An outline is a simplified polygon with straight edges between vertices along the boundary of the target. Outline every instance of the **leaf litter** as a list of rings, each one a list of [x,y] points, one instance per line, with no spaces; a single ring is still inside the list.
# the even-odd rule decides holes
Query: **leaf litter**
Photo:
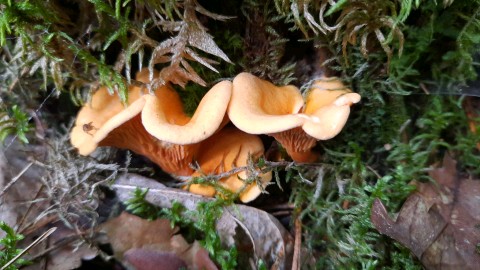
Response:
[[[229,246],[238,245],[239,239],[249,239],[240,244],[245,245],[250,247],[255,261],[261,260],[273,269],[290,269],[293,253],[293,239],[290,234],[276,218],[265,212],[252,207],[241,205],[235,205],[225,208],[222,215],[216,225],[216,229],[224,245]],[[162,184],[148,178],[129,173],[121,175],[111,187],[115,190],[120,201],[125,201],[131,198],[132,192],[138,188],[148,188],[149,190],[145,198],[149,202],[159,207],[171,209],[173,202],[179,202],[188,210],[195,210],[198,203],[214,200],[180,190],[166,187]]]
[[[461,177],[456,168],[456,161],[446,154],[443,163],[443,167],[432,170],[429,174],[433,181],[426,183],[416,182],[417,190],[411,194],[402,207],[396,220],[392,220],[381,201],[377,198],[373,204],[371,215],[372,222],[378,231],[398,241],[411,250],[427,269],[477,269],[480,262],[480,256],[478,249],[480,242],[480,180]]]
[[[21,176],[32,180],[37,179],[35,188],[26,189],[19,186],[22,191],[20,197],[24,199],[26,190],[34,196],[38,192],[39,186],[43,187],[40,199],[47,204],[47,209],[39,209],[43,214],[41,220],[29,221],[24,227],[28,227],[27,235],[33,237],[54,224],[59,227],[55,233],[50,236],[49,240],[31,252],[31,258],[36,258],[37,263],[27,267],[29,269],[40,267],[46,269],[73,269],[79,267],[83,261],[90,260],[103,252],[94,246],[98,240],[94,235],[95,227],[103,220],[92,221],[98,218],[88,215],[94,209],[101,206],[95,204],[90,207],[86,207],[85,203],[91,200],[77,202],[87,208],[87,213],[78,210],[82,207],[75,207],[71,204],[61,203],[66,200],[61,198],[65,193],[67,197],[80,193],[71,191],[67,186],[73,186],[81,189],[88,182],[97,180],[96,176],[90,179],[91,171],[74,162],[70,162],[69,156],[63,157],[68,148],[64,151],[55,151],[56,155],[41,158]],[[263,261],[269,268],[278,269],[286,269],[290,267],[293,250],[293,239],[290,234],[276,218],[261,210],[243,205],[233,205],[224,209],[223,214],[216,224],[216,229],[224,246],[231,246],[235,245],[248,253],[253,264]],[[116,190],[119,201],[125,201],[131,197],[131,192],[138,188],[150,188],[146,198],[152,204],[165,208],[171,207],[174,201],[181,203],[189,210],[196,210],[198,203],[212,200],[180,190],[166,187],[152,179],[128,173],[115,174],[119,179],[110,187]],[[179,259],[177,255],[143,245],[129,247],[121,253],[122,262],[134,266],[138,269],[148,269],[147,261],[154,266],[159,264],[154,262],[167,259],[172,262]],[[180,236],[174,235],[175,243],[186,248],[194,250],[189,253],[191,257],[201,258],[202,263],[211,262],[207,252],[197,243],[189,244]],[[12,208],[2,213],[15,218],[10,222],[15,225],[25,214],[26,209],[22,209],[16,216],[12,211],[16,212],[20,208]],[[47,166],[46,164],[62,166],[68,165],[67,175],[59,175],[63,170]],[[11,192],[17,189],[17,185],[30,182],[23,180],[14,184],[7,195],[17,195]],[[144,233],[150,237],[157,234],[164,234],[163,227],[157,227],[156,232]],[[56,181],[50,182],[45,180],[50,177],[54,180],[64,179],[63,185],[55,185]],[[130,230],[126,230],[119,235],[132,233],[139,228],[133,225]],[[19,166],[13,166],[21,170],[28,162],[26,157]],[[86,195],[90,194],[91,188],[86,188],[81,194]],[[64,222],[68,220],[67,224],[73,227],[58,223],[59,217]],[[77,227],[75,222],[81,220],[84,226]],[[2,172],[6,172],[8,166],[2,165]],[[49,189],[56,186],[57,193]],[[57,143],[52,145],[63,144],[61,138]],[[137,263],[143,263],[142,268],[137,267]],[[181,262],[189,261],[180,256]],[[73,175],[76,181],[70,184]],[[59,157],[60,162],[51,160]],[[38,168],[41,172],[31,173]],[[66,188],[59,193],[58,188]],[[3,207],[10,205],[4,201]],[[10,163],[15,160],[6,158]],[[1,177],[8,181],[10,177]],[[39,176],[45,181],[38,181]],[[11,201],[18,201],[18,196]],[[96,195],[92,201],[96,201]],[[13,172],[12,177],[17,174]]]
[[[214,270],[218,269],[213,261],[210,260],[208,253],[196,240],[190,245],[178,232],[178,227],[171,227],[169,219],[157,219],[153,221],[146,220],[126,212],[124,212],[119,216],[110,220],[100,226],[100,231],[107,233],[108,237],[113,249],[116,258],[128,265],[134,266],[134,269],[141,270],[163,269],[162,270],[178,269],[182,267],[189,269],[199,269]]]

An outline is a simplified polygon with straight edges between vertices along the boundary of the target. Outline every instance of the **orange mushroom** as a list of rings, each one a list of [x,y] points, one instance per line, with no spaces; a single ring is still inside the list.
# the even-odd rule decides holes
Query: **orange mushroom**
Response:
[[[219,96],[228,100],[219,102],[228,103],[230,97],[231,89],[229,83],[222,82],[212,88],[213,92],[206,95],[193,118],[195,122],[190,121],[183,111],[183,106],[177,93],[168,85],[162,86],[155,90],[154,95],[141,95],[138,87],[130,87],[129,97],[134,100],[126,109],[117,97],[109,95],[103,87],[93,95],[91,103],[84,106],[78,114],[76,124],[71,133],[71,142],[78,149],[80,154],[87,155],[91,153],[99,146],[112,146],[131,150],[147,157],[162,168],[165,172],[176,175],[189,175],[194,172],[190,166],[199,148],[198,142],[208,137],[216,131],[225,121],[226,104],[222,106],[217,106]],[[215,105],[219,116],[210,118],[204,111],[213,112],[203,109],[203,105],[209,108],[211,104]],[[182,134],[175,138],[175,132]],[[137,75],[137,80],[142,78]],[[170,133],[169,137],[163,136]],[[207,117],[206,121],[201,117]],[[148,132],[154,130],[153,134]]]
[[[124,149],[128,149],[138,154],[145,156],[158,165],[168,173],[182,175],[190,175],[193,171],[190,167],[191,162],[198,149],[198,144],[186,145],[177,145],[164,142],[158,140],[146,131],[141,121],[141,112],[145,104],[145,98],[140,98],[124,109],[117,111],[117,114],[109,118],[101,114],[102,110],[96,108],[102,108],[100,100],[97,103],[97,92],[92,99],[92,104],[99,103],[99,107],[86,105],[79,113],[77,119],[76,124],[71,133],[71,142],[78,150],[81,155],[90,155],[98,146],[111,146]],[[109,103],[113,103],[118,102],[120,107],[122,105],[117,97],[110,96]],[[84,128],[86,124],[92,126],[88,133]],[[96,119],[106,119],[103,124]]]
[[[255,160],[264,154],[264,149],[262,141],[257,136],[245,133],[233,127],[224,129],[203,142],[202,141],[197,160],[201,170],[196,172],[192,176],[210,175],[213,174],[217,175],[231,171],[233,169],[247,166],[249,158]],[[262,190],[271,180],[272,176],[272,172],[263,173],[259,172],[254,172],[255,175],[250,175],[246,170],[242,170],[232,175],[220,179],[218,183],[228,190],[235,192],[241,192],[239,197],[242,202],[248,202],[253,200],[261,194]],[[206,196],[213,196],[216,192],[213,187],[201,184],[192,184],[186,187],[190,192]],[[249,177],[255,177],[259,183],[252,183],[247,186],[245,182]]]
[[[312,162],[317,159],[317,155],[311,151],[317,140],[324,140],[329,139],[337,135],[346,123],[350,110],[350,105],[359,101],[360,96],[346,88],[341,82],[333,78],[323,78],[317,81],[309,92],[305,103],[298,88],[291,86],[278,87],[249,73],[242,73],[234,77],[232,95],[228,110],[229,117],[233,124],[241,130],[251,134],[267,134],[272,136],[281,143],[293,160],[300,162]]]

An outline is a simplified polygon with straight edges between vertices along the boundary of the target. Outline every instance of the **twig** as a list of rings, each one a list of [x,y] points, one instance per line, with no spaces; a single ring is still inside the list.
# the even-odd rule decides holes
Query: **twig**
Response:
[[[30,212],[32,208],[35,203],[35,202],[39,197],[45,186],[43,185],[41,185],[34,198],[31,200],[27,210],[18,224],[17,232],[18,231],[20,231],[22,227],[23,226],[25,221],[30,213]]]
[[[56,241],[53,245],[39,253],[34,255],[29,259],[32,261],[34,261],[46,255],[52,251],[71,243],[78,239],[78,236],[76,235],[71,235],[63,238],[58,241]]]
[[[292,211],[290,210],[281,210],[283,211],[271,212],[270,213],[271,215],[276,217],[283,216],[288,216],[292,214]]]
[[[321,194],[322,189],[323,185],[323,178],[325,173],[323,167],[320,167],[318,170],[316,180],[315,191],[312,197],[312,201],[315,202],[318,200]]]
[[[55,87],[49,94],[42,102],[37,108],[34,112],[35,115],[38,115],[38,113],[43,107],[50,97],[53,96],[54,93],[57,93],[57,91]],[[15,134],[9,143],[6,145],[5,150],[12,146],[18,136],[18,134]],[[32,120],[33,116],[32,114],[28,119],[28,121]]]
[[[288,169],[295,166],[310,167],[328,167],[332,165],[321,163],[301,163],[286,161],[275,162],[269,161],[264,161],[265,167],[260,169],[264,170],[266,169],[271,170],[277,168],[284,168]],[[248,171],[252,170],[252,167],[247,165],[247,166],[236,167],[226,172],[221,173],[217,174],[205,175],[215,180],[219,180],[220,179],[229,177],[243,171]],[[173,176],[174,178],[183,182],[189,181],[193,177],[187,176]]]
[[[283,204],[279,204],[263,206],[257,207],[260,209],[267,212],[272,212],[278,210],[292,210],[295,208],[294,204],[290,203],[285,203]]]
[[[366,165],[367,170],[368,169],[376,175],[379,179],[383,177],[374,169],[369,165]]]
[[[16,256],[4,265],[0,270],[4,270],[7,268],[32,248],[44,240],[54,232],[57,228],[58,227],[54,227],[52,228],[51,228],[44,233],[38,238],[34,241]]]
[[[292,262],[292,270],[299,270],[300,268],[300,262],[301,242],[301,235],[302,233],[301,228],[302,226],[301,221],[299,216],[298,215],[295,219],[295,224],[294,222],[295,228],[295,235],[294,250]]]
[[[101,250],[94,246],[92,246],[90,239],[84,236],[87,235],[92,239],[97,236],[96,232],[88,229],[86,230],[82,230],[77,227],[73,229],[68,229],[72,232],[70,234],[66,235],[52,243],[49,248],[45,249],[38,253],[31,256],[29,260],[34,261],[48,254],[52,251],[67,245],[74,243],[75,241],[79,241],[81,245],[85,244],[89,246],[89,248],[95,249],[99,255],[104,256],[109,259],[111,256],[106,254]],[[94,233],[94,235],[91,234]]]
[[[29,223],[21,230],[18,232],[24,235],[27,235],[31,233],[32,233],[38,229],[43,227],[50,223],[54,222],[58,220],[58,218],[56,215],[52,215],[44,218],[37,219]]]
[[[0,197],[2,197],[11,186],[27,171],[34,163],[35,162],[31,162],[16,176],[12,178],[12,179],[5,187],[0,193]]]
[[[424,83],[420,83],[419,85],[422,90],[423,90],[425,94],[430,95],[430,92],[429,92],[427,87],[426,87]]]

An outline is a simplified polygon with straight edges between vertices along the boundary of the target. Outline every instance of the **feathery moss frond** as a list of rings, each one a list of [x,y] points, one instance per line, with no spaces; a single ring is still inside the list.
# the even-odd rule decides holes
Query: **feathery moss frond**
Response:
[[[102,84],[112,92],[116,91],[124,103],[127,99],[127,85],[131,80],[131,73],[136,71],[131,66],[133,56],[138,55],[139,70],[142,65],[145,53],[150,57],[147,65],[151,69],[161,67],[160,78],[156,79],[148,88],[153,90],[158,85],[172,82],[184,86],[189,80],[204,85],[205,83],[192,67],[190,63],[197,62],[206,67],[216,71],[213,65],[217,62],[209,58],[210,54],[230,63],[229,58],[216,44],[198,18],[196,14],[219,20],[224,20],[230,18],[207,11],[194,0],[158,2],[153,0],[137,2],[117,0],[112,2],[101,0],[90,0],[89,2],[61,3],[22,0],[24,1],[7,1],[0,6],[0,45],[5,46],[13,46],[17,49],[12,53],[19,56],[9,60],[12,65],[15,61],[20,66],[24,58],[36,64],[23,66],[28,70],[19,76],[33,75],[39,69],[43,75],[45,88],[47,79],[53,79],[56,88],[60,90],[68,83],[72,92],[98,88]],[[83,14],[80,18],[73,14]],[[132,16],[136,16],[136,20],[131,20]]]

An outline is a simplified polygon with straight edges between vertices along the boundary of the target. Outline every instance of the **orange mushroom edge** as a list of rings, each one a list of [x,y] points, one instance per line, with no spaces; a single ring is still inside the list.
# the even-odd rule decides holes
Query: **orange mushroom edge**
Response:
[[[318,140],[327,140],[332,138],[339,134],[347,122],[350,112],[350,107],[354,104],[359,102],[362,97],[358,94],[353,92],[344,85],[339,79],[334,77],[328,78],[323,77],[314,82],[307,95],[305,108],[303,113],[306,120],[302,128],[308,135]]]
[[[217,184],[234,193],[239,193],[239,197],[242,202],[250,202],[259,196],[272,178],[272,172],[262,172],[258,170],[247,170],[249,159],[250,157],[255,161],[264,154],[264,149],[263,144],[259,137],[254,135],[248,134],[233,127],[229,127],[223,129],[208,139],[202,142],[197,160],[200,169],[191,176],[194,177],[199,177],[211,175],[220,175],[230,172],[235,169],[240,169],[239,171],[226,176],[218,180]],[[211,197],[215,195],[217,191],[212,185],[204,184],[189,184],[184,188],[193,193]],[[255,179],[252,183],[248,184],[244,181]]]
[[[147,131],[159,140],[175,144],[191,144],[200,142],[206,139],[222,128],[228,121],[226,114],[227,107],[231,96],[231,82],[227,81],[221,81],[212,87],[201,100],[193,116],[190,118],[184,111],[183,105],[178,94],[175,90],[168,86],[163,87],[155,91],[155,95],[145,95],[146,103],[142,113],[142,123]]]

